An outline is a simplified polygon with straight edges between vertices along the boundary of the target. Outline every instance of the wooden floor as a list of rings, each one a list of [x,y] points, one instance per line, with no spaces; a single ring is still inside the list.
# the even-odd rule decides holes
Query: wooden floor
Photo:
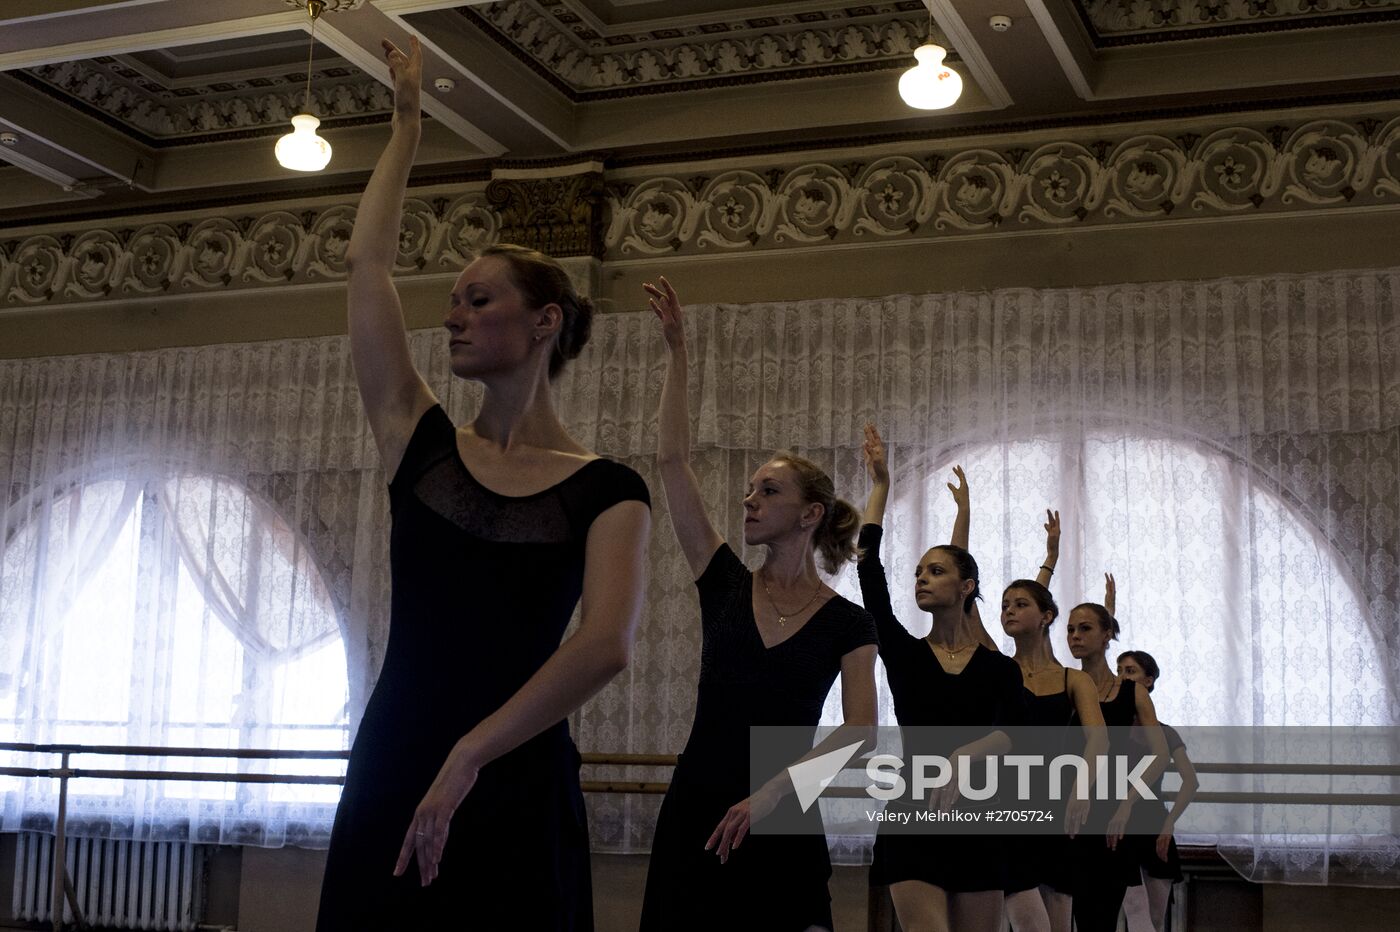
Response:
[[[638,927],[648,859],[645,855],[616,855],[594,854],[593,861],[595,932],[636,932]],[[834,867],[830,886],[833,902],[834,932],[867,932],[867,867]]]

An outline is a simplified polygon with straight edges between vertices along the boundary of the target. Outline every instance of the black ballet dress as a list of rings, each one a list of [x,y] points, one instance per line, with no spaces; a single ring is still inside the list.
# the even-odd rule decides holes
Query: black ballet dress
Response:
[[[894,616],[885,572],[879,558],[882,527],[868,524],[860,530],[858,574],[865,606],[875,619],[880,647],[899,725],[907,730],[910,726],[958,726],[968,736],[981,736],[998,728],[1024,724],[1024,690],[1021,670],[1013,659],[978,644],[961,673],[950,674],[944,670],[926,640],[912,636]],[[993,834],[903,834],[884,822],[876,839],[868,883],[875,887],[911,880],[925,881],[950,893],[1005,890],[1005,837]],[[961,740],[936,747],[906,731],[904,740],[906,768],[901,774],[911,786],[908,760],[915,754],[948,755]],[[973,785],[982,785],[982,775],[973,776]],[[996,807],[994,799],[984,805]]]
[[[1107,826],[1118,806],[1119,801],[1094,799],[1084,830],[1075,839],[1078,879],[1074,893],[1073,914],[1077,932],[1111,932],[1115,931],[1126,887],[1141,882],[1138,866],[1123,838],[1115,849],[1109,849],[1106,840]],[[1109,755],[1132,754],[1134,750],[1122,741],[1136,717],[1135,681],[1125,679],[1120,681],[1118,692],[1110,701],[1099,703],[1109,732]]]
[[[700,599],[702,649],[696,712],[692,730],[658,814],[640,922],[643,932],[680,932],[719,929],[759,932],[800,932],[813,925],[833,928],[828,881],[831,869],[818,806],[806,813],[808,834],[749,834],[723,864],[704,845],[732,805],[750,796],[750,726],[790,725],[792,746],[774,757],[795,761],[810,750],[825,700],[848,652],[876,642],[874,622],[863,609],[838,595],[829,599],[788,639],[765,649],[753,614],[753,575],[728,545],[720,545],[696,583]],[[794,794],[788,793],[779,806],[801,811]]]
[[[633,470],[607,459],[594,459],[551,488],[529,496],[502,496],[477,483],[458,454],[455,427],[437,404],[421,416],[389,489],[392,520],[390,555],[392,590],[390,630],[385,659],[355,739],[330,843],[316,929],[320,932],[393,932],[413,930],[589,930],[593,929],[588,835],[578,773],[580,758],[563,720],[487,766],[453,817],[437,880],[423,889],[415,860],[398,879],[391,872],[416,809],[456,741],[512,697],[555,651],[583,589],[586,535],[593,520],[611,506],[630,499],[650,504],[646,484]]]
[[[1163,860],[1156,854],[1156,839],[1165,824],[1168,812],[1167,805],[1160,797],[1165,770],[1150,784],[1157,801],[1141,800],[1135,805],[1129,819],[1129,835],[1122,840],[1128,847],[1129,856],[1137,863],[1143,873],[1150,877],[1178,882],[1183,880],[1178,850],[1174,838],[1170,839],[1167,858]],[[1169,755],[1186,746],[1178,732],[1169,725],[1159,723],[1166,740]],[[1134,728],[1135,751],[1147,754],[1147,740]]]
[[[1005,892],[1009,894],[1046,885],[1061,893],[1073,893],[1074,863],[1070,836],[1063,834],[1037,834],[1007,838],[1007,872]],[[1037,726],[1037,742],[1045,744],[1030,753],[1044,753],[1048,761],[1062,753],[1082,753],[1084,741],[1079,718],[1068,690],[1068,668],[1065,668],[1062,691],[1044,695],[1025,690],[1026,725]],[[1058,820],[1064,812],[1064,802],[1048,804]]]

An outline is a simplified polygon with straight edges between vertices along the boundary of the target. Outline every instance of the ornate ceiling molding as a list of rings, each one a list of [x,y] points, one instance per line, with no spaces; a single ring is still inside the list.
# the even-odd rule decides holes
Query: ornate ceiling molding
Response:
[[[763,250],[809,250],[815,262],[827,246],[847,248],[918,239],[1261,216],[1266,214],[1400,207],[1400,113],[1393,111],[1348,118],[1208,126],[1061,140],[940,148],[906,146],[866,159],[837,157],[709,172],[662,173],[653,169],[549,175],[414,190],[405,205],[397,270],[407,276],[453,272],[476,250],[504,238],[530,240],[578,255],[599,255],[607,263],[648,257],[725,255]],[[225,210],[94,226],[73,224],[40,229],[0,242],[0,307],[38,307],[342,280],[355,207],[351,199],[319,208],[275,207],[239,214]]]
[[[1248,32],[1291,30],[1400,19],[1400,0],[1075,0],[1081,15],[1101,45],[1198,38]]]
[[[325,13],[342,12],[359,9],[366,0],[323,0]],[[283,0],[289,5],[303,10],[307,8],[307,0]]]
[[[305,72],[228,80],[201,87],[167,88],[109,56],[91,60],[63,62],[26,69],[16,73],[30,84],[82,107],[88,112],[143,142],[174,144],[208,142],[232,132],[247,135],[247,131],[265,127],[269,134],[284,132],[289,117],[303,111]],[[350,66],[339,65],[317,69],[312,75],[311,112],[329,123],[338,119],[391,115],[393,106],[391,89]]]
[[[599,34],[561,0],[505,0],[478,6],[460,7],[458,13],[504,46],[575,101],[639,93],[657,93],[743,80],[778,80],[817,73],[834,74],[905,65],[929,32],[925,7],[917,0],[735,21],[724,21],[631,33]]]
[[[1229,126],[1201,132],[1135,133],[1113,138],[1069,139],[1020,148],[978,147],[887,156],[870,161],[813,162],[755,170],[741,169],[702,175],[649,177],[616,185],[606,242],[609,258],[712,253],[960,235],[1257,215],[1262,213],[1396,204],[1400,193],[1400,115],[1388,119],[1318,120],[1296,125]]]

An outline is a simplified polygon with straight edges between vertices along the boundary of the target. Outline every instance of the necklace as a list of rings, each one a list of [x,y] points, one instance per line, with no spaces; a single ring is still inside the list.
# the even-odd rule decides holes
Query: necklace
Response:
[[[777,615],[780,626],[784,626],[788,618],[802,613],[815,601],[822,591],[823,585],[820,579],[812,596],[797,610],[785,613],[778,608],[772,596],[768,582],[761,571],[759,577],[770,605]]]
[[[1102,686],[1098,687],[1098,694],[1100,701],[1107,701],[1107,697],[1112,691],[1118,679],[1115,675],[1108,680],[1106,689]]]
[[[950,659],[956,659],[958,655],[969,648],[976,645],[976,641],[966,644],[961,647],[954,649],[936,643],[931,640],[929,642],[931,645],[947,654]]]
[[[1037,675],[1048,670],[1052,670],[1061,665],[1054,662],[1050,662],[1036,668],[1032,668],[1025,664],[1020,664],[1018,660],[1018,663],[1021,667],[1024,677],[1029,678]]]

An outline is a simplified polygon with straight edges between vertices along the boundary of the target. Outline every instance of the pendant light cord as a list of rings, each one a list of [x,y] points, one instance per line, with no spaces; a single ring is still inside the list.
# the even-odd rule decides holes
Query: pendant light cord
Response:
[[[308,47],[307,84],[303,106],[306,112],[313,115],[310,104],[312,73],[312,63],[315,43],[314,34],[316,22],[324,7],[322,0],[308,0],[307,11],[311,19],[310,38]]]

